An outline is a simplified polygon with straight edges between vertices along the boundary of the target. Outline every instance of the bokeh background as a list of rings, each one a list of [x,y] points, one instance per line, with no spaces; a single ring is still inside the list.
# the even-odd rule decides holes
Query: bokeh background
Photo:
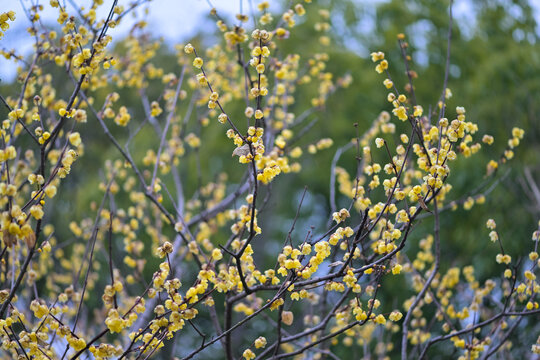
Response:
[[[477,123],[481,132],[495,136],[495,144],[485,148],[470,161],[460,163],[451,176],[454,187],[450,199],[462,199],[482,184],[488,192],[485,203],[466,210],[461,206],[442,215],[442,272],[449,267],[474,264],[479,282],[502,270],[493,260],[499,249],[489,241],[485,224],[488,218],[495,218],[506,251],[515,258],[528,253],[531,247],[531,235],[540,217],[540,205],[533,195],[534,184],[540,187],[540,4],[533,0],[476,0],[455,2],[448,85],[453,94],[448,106],[465,106],[468,119]],[[262,214],[265,242],[257,245],[262,251],[256,261],[272,263],[264,254],[277,254],[289,229],[305,185],[308,189],[297,225],[303,234],[312,227],[315,232],[324,230],[330,208],[328,200],[331,161],[337,148],[349,143],[355,131],[353,124],[358,123],[360,133],[368,128],[382,110],[391,110],[380,77],[374,70],[368,53],[380,50],[386,53],[397,84],[406,84],[405,69],[400,56],[396,38],[398,32],[406,35],[412,60],[412,67],[419,75],[415,82],[417,99],[425,108],[436,104],[442,91],[449,18],[447,0],[393,0],[389,1],[315,0],[283,46],[283,52],[307,53],[324,52],[330,54],[326,69],[338,76],[348,73],[354,78],[351,86],[332,95],[323,111],[312,115],[314,125],[297,145],[305,145],[325,136],[334,139],[334,147],[306,159],[301,173],[282,175],[273,186],[273,194]],[[191,42],[202,49],[222,40],[209,13],[210,5],[205,1],[177,1],[155,0],[138,10],[150,24],[147,30],[151,37],[164,39],[155,63],[166,71],[178,71],[173,44]],[[60,197],[54,204],[56,217],[47,220],[56,224],[57,236],[68,244],[72,235],[65,224],[92,215],[92,204],[102,197],[98,184],[103,180],[102,166],[107,159],[121,159],[97,126],[88,126],[84,131],[85,152],[61,190],[70,192],[69,198]],[[221,130],[200,129],[196,111],[188,125],[194,131],[202,131],[205,139],[211,139],[200,153],[200,171],[193,157],[179,168],[186,183],[186,197],[196,197],[198,184],[212,181],[222,172],[238,167],[238,179],[232,170],[231,184],[240,181],[240,167],[236,161],[218,159],[213,155],[231,147]],[[17,48],[21,53],[30,54],[33,40],[26,34],[21,5],[30,6],[28,1],[15,2],[1,1],[0,12],[19,6],[18,21],[0,42],[2,49]],[[501,167],[496,181],[484,183],[487,161],[501,156],[512,128],[516,126],[525,129],[525,136],[512,161]],[[17,68],[2,58],[0,62],[0,94],[6,96],[18,93]],[[211,3],[223,17],[231,19],[241,9],[248,15],[257,2],[221,0]],[[326,35],[332,38],[332,46],[322,45],[314,28],[320,20],[318,9],[329,9],[331,29]],[[120,92],[123,105],[129,107],[133,118],[144,116],[136,92],[125,89]],[[405,252],[415,252],[420,235],[432,228],[432,221],[426,218],[413,233]],[[128,21],[110,32],[116,47],[121,50],[132,23]],[[151,134],[139,138],[133,148],[134,157],[141,160],[146,148],[155,140]],[[308,89],[300,94],[291,110],[299,114],[309,106],[310,93]],[[338,165],[354,174],[354,149],[344,153]],[[389,280],[382,297],[389,299],[408,285]],[[56,91],[67,97],[73,89],[70,83],[58,82]],[[232,116],[242,117],[243,105],[229,107]],[[272,1],[272,8],[279,12],[284,3]],[[8,116],[3,106],[0,110],[0,120]],[[49,20],[45,15],[43,20],[54,24],[55,12]],[[347,206],[347,199],[339,199],[339,206]],[[51,72],[60,72],[58,68],[51,66]],[[533,332],[530,336],[529,343],[535,341]],[[351,354],[345,348],[340,355]]]

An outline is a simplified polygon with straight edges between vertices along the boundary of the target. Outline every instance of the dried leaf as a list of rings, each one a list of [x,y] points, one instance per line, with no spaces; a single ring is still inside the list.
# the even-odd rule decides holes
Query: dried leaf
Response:
[[[249,153],[250,155],[250,149],[249,144],[245,144],[239,147],[238,147],[233,151],[232,156],[247,156]]]
[[[344,264],[344,262],[340,261],[336,261],[334,262],[330,264],[329,263],[329,267],[333,267],[340,266]]]
[[[421,207],[426,211],[430,213],[432,213],[431,209],[430,211],[429,209],[425,203],[423,198],[419,198],[418,201]]]
[[[10,248],[15,245],[17,244],[17,237],[13,234],[12,234],[6,229],[5,228],[2,232],[2,238],[5,245]]]
[[[290,326],[293,322],[294,318],[294,314],[290,311],[283,311],[282,314],[281,319],[284,324]]]
[[[36,239],[35,233],[32,231],[31,233],[27,235],[24,239],[28,248],[28,249],[32,249],[35,245]]]

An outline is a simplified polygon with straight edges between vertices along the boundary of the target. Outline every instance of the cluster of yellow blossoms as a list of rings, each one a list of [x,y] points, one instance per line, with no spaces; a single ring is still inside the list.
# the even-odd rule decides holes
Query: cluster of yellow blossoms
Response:
[[[9,21],[14,21],[15,19],[15,12],[13,11],[7,11],[9,12],[4,12],[0,14],[0,30],[1,28],[0,35],[0,39],[2,39],[6,30],[9,29]]]

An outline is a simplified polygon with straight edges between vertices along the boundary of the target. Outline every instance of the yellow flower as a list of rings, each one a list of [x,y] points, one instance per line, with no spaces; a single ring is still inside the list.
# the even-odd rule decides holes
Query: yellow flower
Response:
[[[30,212],[32,216],[36,219],[42,219],[44,212],[41,206],[42,205],[34,205],[30,208]]]
[[[385,317],[381,314],[380,314],[375,317],[374,322],[378,324],[385,324],[386,322],[386,321]]]
[[[253,351],[249,349],[247,349],[243,352],[242,356],[247,360],[250,360],[255,358],[255,355]]]
[[[193,66],[199,69],[203,66],[203,59],[199,57],[196,57],[193,61]]]
[[[189,54],[193,53],[194,49],[195,48],[191,45],[193,44],[188,43],[184,48],[184,52],[187,54]]]
[[[393,114],[399,118],[400,120],[404,121],[408,119],[407,112],[406,108],[404,106],[400,106],[392,110]]]
[[[387,68],[388,70],[388,62],[386,60],[382,60],[376,67],[375,69],[377,72],[378,73],[383,73]]]
[[[393,87],[393,82],[389,79],[385,79],[383,82],[383,83],[387,89],[389,89]]]
[[[272,302],[272,305],[271,303],[270,308],[272,311],[276,309],[284,303],[284,300],[281,298],[279,298]]]
[[[222,259],[223,257],[221,250],[217,248],[212,251],[212,259],[217,261],[218,260]]]
[[[389,316],[389,318],[390,320],[395,322],[400,320],[402,317],[403,316],[402,313],[396,310],[397,311],[393,311]]]
[[[254,343],[256,348],[264,348],[266,346],[267,342],[266,338],[261,336],[256,339]]]
[[[373,62],[376,62],[380,60],[383,60],[385,55],[384,54],[383,52],[372,52],[370,55]]]
[[[82,141],[79,133],[78,132],[74,132],[69,135],[69,141],[72,145],[77,147],[78,146],[80,145]]]
[[[398,264],[396,264],[392,269],[392,274],[395,275],[400,274],[400,273],[402,269],[402,265]]]

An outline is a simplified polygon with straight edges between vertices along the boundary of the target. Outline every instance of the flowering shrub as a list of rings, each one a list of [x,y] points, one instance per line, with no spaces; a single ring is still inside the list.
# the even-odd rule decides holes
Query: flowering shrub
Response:
[[[328,137],[301,144],[311,126],[306,120],[351,84],[351,76],[327,72],[328,53],[297,54],[281,51],[312,1],[297,2],[278,16],[269,12],[269,2],[261,2],[256,9],[256,29],[249,28],[249,15],[239,14],[235,24],[225,22],[215,10],[211,10],[224,41],[205,49],[192,44],[176,46],[175,72],[167,72],[155,62],[163,45],[146,34],[144,20],[136,23],[128,38],[114,48],[111,44],[113,28],[144,1],[125,7],[115,1],[104,19],[96,16],[103,0],[71,13],[57,0],[49,2],[58,12],[58,32],[40,22],[41,5],[29,8],[30,32],[35,37],[35,51],[28,63],[18,53],[3,51],[3,57],[24,63],[18,75],[20,91],[1,98],[7,115],[2,123],[1,174],[0,333],[4,355],[21,359],[133,358],[140,359],[170,355],[181,359],[209,356],[227,358],[335,358],[340,346],[357,346],[356,356],[418,358],[442,351],[464,359],[486,357],[511,347],[509,339],[521,324],[538,318],[538,245],[540,230],[533,230],[529,256],[519,260],[507,253],[494,219],[486,220],[486,235],[501,251],[492,261],[499,264],[500,273],[482,281],[475,276],[475,266],[441,268],[441,242],[446,241],[441,219],[449,210],[485,202],[487,192],[473,191],[463,199],[452,196],[453,169],[496,141],[466,117],[465,107],[450,105],[452,94],[447,86],[450,39],[440,101],[434,106],[422,105],[413,92],[417,74],[412,70],[405,35],[397,37],[409,82],[403,85],[393,81],[393,66],[381,51],[370,54],[390,102],[367,131],[360,133],[358,124],[350,143],[336,144]],[[289,202],[271,187],[301,171],[306,159],[328,151],[336,152],[331,164],[328,223],[299,230],[297,221],[308,191],[304,190],[284,239],[267,235],[278,217],[263,216],[269,201]],[[68,223],[59,217],[61,206],[70,206],[77,216],[81,209],[70,201],[70,186],[96,165],[84,157],[92,150],[86,141],[98,148],[115,147],[98,169],[101,180],[95,189],[82,189],[95,197],[77,220]],[[512,157],[525,132],[517,127],[510,132],[506,151],[486,164],[486,180],[493,179]],[[320,46],[329,46],[329,12],[320,10],[316,30]],[[381,297],[393,277],[408,287],[394,299]],[[201,157],[211,162],[212,181],[203,182]],[[11,11],[0,15],[2,31],[6,31],[16,15]],[[433,225],[425,234],[415,228],[422,221]],[[410,245],[413,236],[420,240],[416,249]],[[540,353],[538,341],[530,353]]]

